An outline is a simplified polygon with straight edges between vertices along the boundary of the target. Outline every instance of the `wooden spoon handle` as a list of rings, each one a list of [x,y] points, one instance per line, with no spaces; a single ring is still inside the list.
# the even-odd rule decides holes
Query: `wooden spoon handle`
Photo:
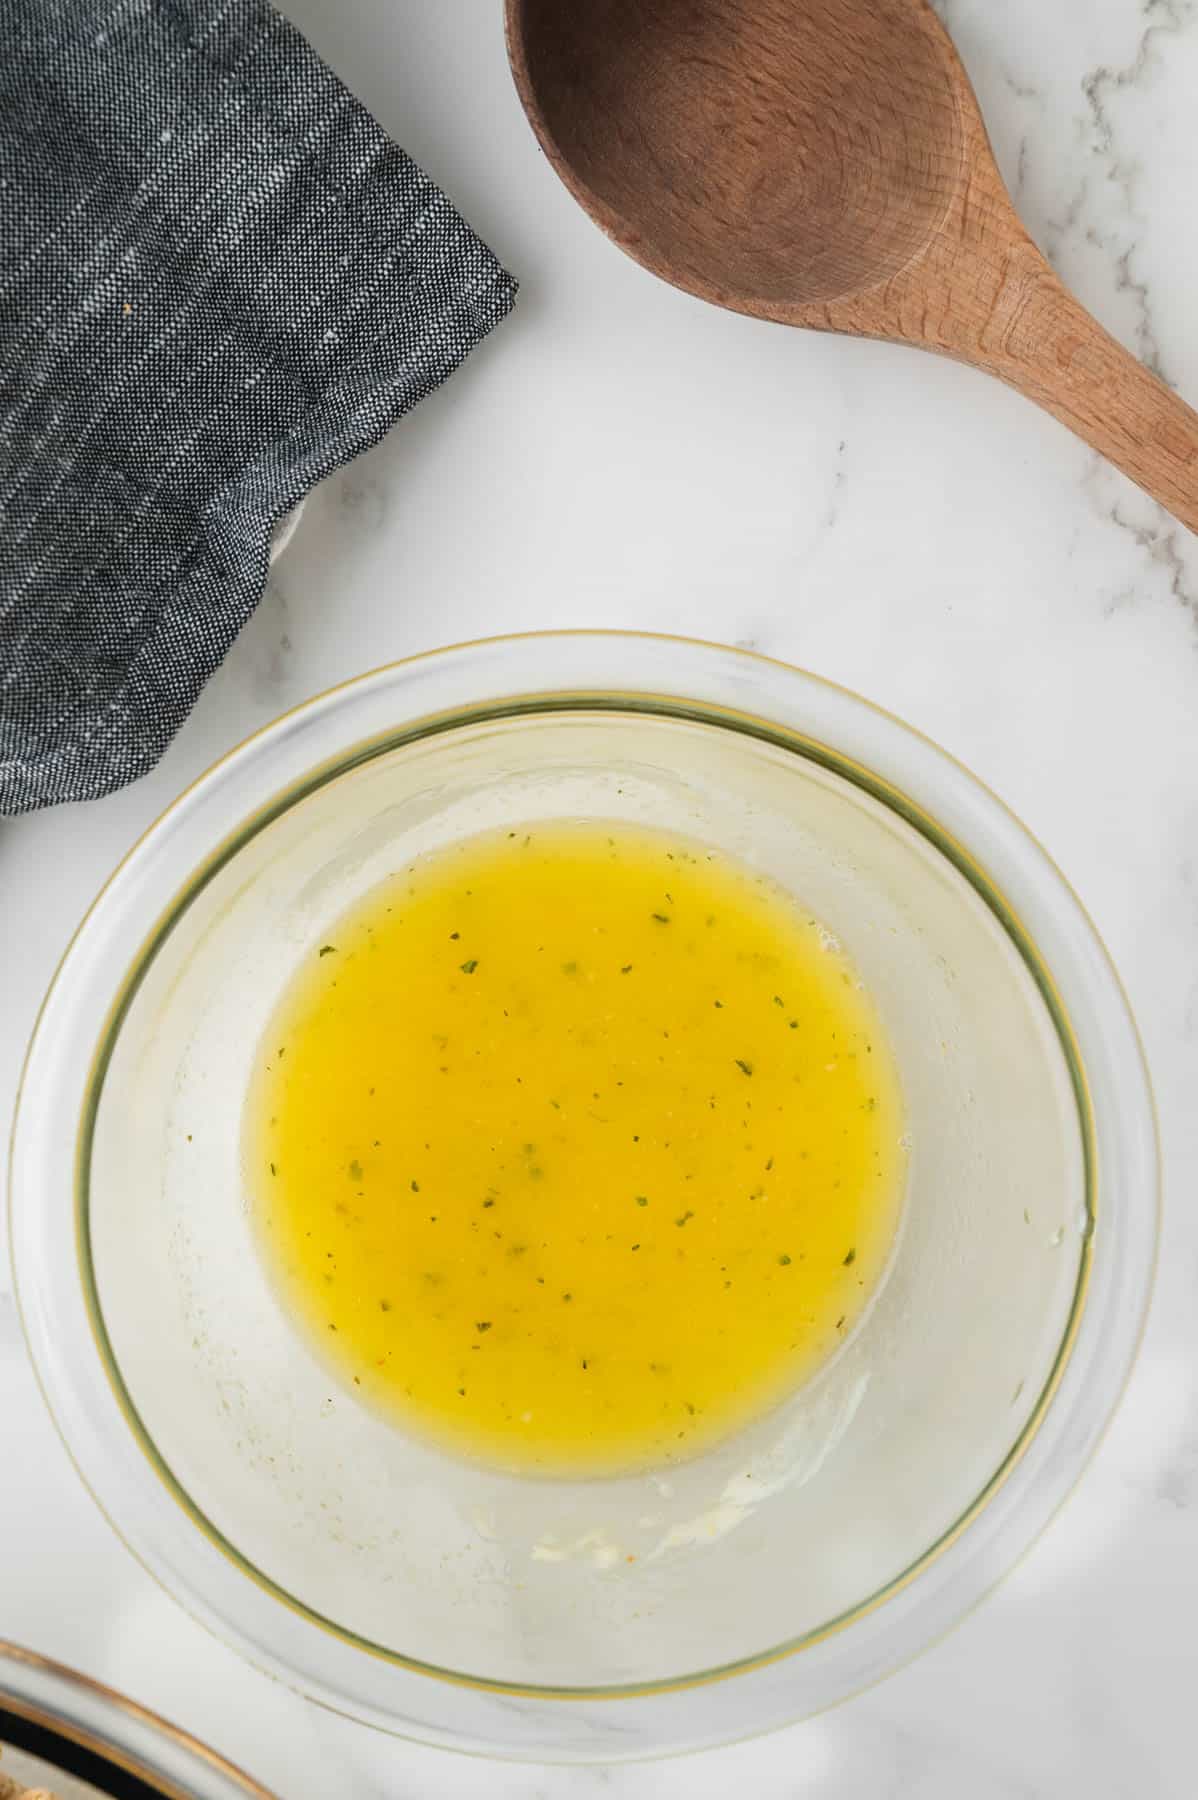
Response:
[[[1192,530],[1198,533],[1198,414],[1109,335],[1037,255],[1036,264],[1006,293],[1000,342],[987,344],[975,360],[1056,416]]]

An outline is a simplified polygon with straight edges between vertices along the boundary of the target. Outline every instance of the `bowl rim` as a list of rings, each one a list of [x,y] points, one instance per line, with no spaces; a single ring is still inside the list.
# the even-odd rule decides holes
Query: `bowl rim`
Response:
[[[105,1684],[22,1645],[0,1639],[0,1741],[94,1786],[108,1771],[121,1781],[121,1791],[171,1800],[196,1800],[202,1794],[218,1800],[275,1800],[268,1790],[238,1767],[181,1728]]]
[[[748,651],[652,634],[583,631],[520,634],[430,651],[351,679],[289,711],[234,748],[166,809],[117,867],[65,952],[37,1022],[18,1093],[10,1159],[11,1231],[18,1303],[38,1378],[62,1436],[101,1509],[160,1581],[195,1612],[213,1613],[167,1558],[146,1558],[135,1530],[117,1524],[93,1455],[81,1458],[60,1413],[78,1407],[80,1382],[94,1395],[94,1370],[67,1370],[46,1344],[44,1291],[31,1276],[29,1221],[38,1208],[21,1202],[29,1149],[27,1093],[48,1067],[47,1018],[69,993],[74,968],[102,916],[120,905],[140,863],[227,779],[247,770],[269,777],[271,756],[293,726],[347,715],[371,692],[402,690],[424,671],[478,658],[522,662],[521,649],[559,650],[580,676],[599,658],[589,652],[629,647],[648,661],[706,663],[713,682],[733,669],[766,705],[762,712],[680,688],[606,683],[529,689],[519,666],[502,671],[501,691],[481,703],[423,712],[419,693],[408,697],[415,710],[380,732],[345,737],[335,752],[266,792],[194,862],[120,973],[87,1073],[75,1144],[73,1206],[81,1297],[102,1374],[145,1463],[180,1512],[239,1573],[302,1621],[391,1667],[483,1693],[543,1702],[616,1702],[676,1694],[761,1670],[833,1639],[910,1588],[964,1538],[1020,1467],[1046,1420],[1066,1374],[1086,1316],[1098,1212],[1096,1125],[1087,1061],[1054,971],[1003,885],[959,833],[891,776],[802,728],[803,702],[818,694],[846,726],[863,719],[892,742],[900,738],[929,767],[931,783],[956,784],[975,815],[980,807],[1025,856],[1036,878],[1087,941],[1091,974],[1106,983],[1107,1012],[1124,1027],[1122,1051],[1136,1091],[1121,1095],[1153,1205],[1148,1255],[1138,1257],[1138,1290],[1131,1316],[1125,1307],[1117,1387],[1103,1399],[1096,1431],[1060,1495],[1018,1551],[1026,1548],[1069,1489],[1118,1400],[1141,1335],[1155,1258],[1158,1187],[1155,1114],[1141,1046],[1117,976],[1097,934],[1055,864],[989,789],[946,752],[872,703],[818,677]],[[555,1686],[507,1681],[434,1665],[363,1638],[317,1612],[252,1565],[204,1515],[167,1466],[141,1422],[112,1353],[88,1256],[87,1171],[90,1137],[107,1062],[129,1005],[158,948],[198,893],[260,830],[320,787],[397,748],[479,721],[579,711],[632,712],[732,728],[832,770],[906,821],[962,875],[998,921],[1029,971],[1048,1011],[1072,1080],[1082,1142],[1088,1218],[1071,1312],[1051,1369],[1022,1430],[997,1468],[957,1520],[890,1582],[835,1618],[793,1639],[727,1663],[669,1678],[599,1686]],[[216,1611],[217,1628],[246,1646],[246,1629]],[[290,1668],[259,1636],[252,1643],[277,1673]],[[958,1617],[997,1577],[954,1609]]]

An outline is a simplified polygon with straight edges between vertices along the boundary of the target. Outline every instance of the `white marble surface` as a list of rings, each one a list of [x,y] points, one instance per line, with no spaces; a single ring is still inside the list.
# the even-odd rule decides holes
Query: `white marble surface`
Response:
[[[80,913],[115,861],[184,784],[248,730],[316,690],[378,662],[488,631],[571,624],[632,625],[749,643],[849,684],[923,727],[998,789],[1049,847],[1090,907],[1124,975],[1146,1039],[1160,1103],[1167,1176],[1164,1256],[1146,1345],[1122,1411],[1077,1497],[999,1593],[940,1647],[880,1688],[822,1719],[763,1741],[665,1767],[562,1771],[483,1765],[374,1737],[322,1714],[245,1668],[159,1594],[94,1511],[56,1441],[26,1364],[11,1304],[0,1295],[0,1631],[97,1674],[192,1727],[291,1800],[324,1796],[514,1800],[588,1796],[856,1800],[1189,1799],[1198,1790],[1193,1733],[1198,1575],[1198,544],[1045,417],[982,377],[905,351],[793,333],[717,312],[657,284],[596,234],[549,174],[525,126],[505,73],[499,0],[289,0],[287,8],[383,121],[438,177],[525,284],[516,316],[386,443],[317,493],[257,615],[156,774],[109,801],[0,826],[0,1117],[7,1111],[39,996]],[[1196,400],[1198,3],[1193,0],[944,0],[1028,226],[1096,314]]]

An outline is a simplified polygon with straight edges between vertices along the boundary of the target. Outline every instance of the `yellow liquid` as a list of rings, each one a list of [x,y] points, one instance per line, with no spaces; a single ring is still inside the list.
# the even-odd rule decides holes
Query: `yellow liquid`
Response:
[[[828,934],[769,882],[680,838],[625,829],[566,824],[473,838],[404,869],[343,917],[292,983],[262,1044],[247,1120],[247,1154],[263,1253],[288,1305],[353,1392],[441,1446],[514,1469],[563,1475],[615,1472],[689,1457],[745,1424],[812,1374],[852,1329],[889,1256],[903,1187],[896,1072],[871,1002]]]

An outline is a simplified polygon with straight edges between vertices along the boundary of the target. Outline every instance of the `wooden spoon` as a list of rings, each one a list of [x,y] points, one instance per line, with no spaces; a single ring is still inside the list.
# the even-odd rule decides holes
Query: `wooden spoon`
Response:
[[[1198,415],[1113,339],[1064,287],[1021,225],[994,161],[975,95],[948,35],[925,0],[505,0],[509,54],[521,100],[554,168],[580,203],[623,249],[663,279],[722,306],[784,323],[902,342],[945,354],[995,375],[1046,408],[1194,530],[1198,530]]]

